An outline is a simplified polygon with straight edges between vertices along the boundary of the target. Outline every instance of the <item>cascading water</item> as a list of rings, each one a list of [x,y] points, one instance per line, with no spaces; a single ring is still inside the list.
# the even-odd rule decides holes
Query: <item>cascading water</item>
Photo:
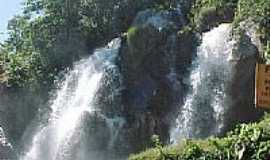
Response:
[[[114,63],[115,63],[121,43],[121,39],[115,39],[105,48],[96,50],[94,54],[87,59],[82,60],[75,65],[74,69],[67,74],[64,81],[60,84],[60,88],[56,93],[56,98],[52,101],[51,110],[47,122],[39,125],[36,132],[31,140],[30,147],[26,148],[27,151],[21,156],[20,160],[90,160],[104,159],[97,154],[102,146],[105,150],[113,146],[114,140],[118,133],[117,131],[117,127],[121,127],[125,122],[121,117],[106,117],[100,110],[96,104],[95,100],[98,95],[98,91],[103,83],[108,83],[108,77],[113,77],[117,75],[106,76],[107,72],[110,70],[112,74],[118,74],[117,67]],[[90,132],[96,132],[97,129],[101,133],[93,133],[97,136],[89,137]],[[94,143],[101,143],[100,146]],[[107,142],[102,143],[102,139]]]
[[[13,158],[11,159],[16,159],[16,156],[15,151],[13,147],[9,142],[4,132],[3,127],[2,129],[0,125],[0,159],[8,159]]]
[[[229,106],[229,101],[226,92],[227,86],[230,80],[230,72],[231,72],[229,60],[230,53],[232,48],[232,44],[230,40],[231,27],[230,24],[221,24],[220,26],[204,34],[202,38],[202,43],[198,50],[196,59],[193,64],[189,81],[190,81],[192,88],[186,99],[184,106],[182,107],[179,115],[176,121],[176,127],[171,130],[171,140],[173,144],[184,138],[200,138],[221,133],[224,127],[226,110],[225,106]]]

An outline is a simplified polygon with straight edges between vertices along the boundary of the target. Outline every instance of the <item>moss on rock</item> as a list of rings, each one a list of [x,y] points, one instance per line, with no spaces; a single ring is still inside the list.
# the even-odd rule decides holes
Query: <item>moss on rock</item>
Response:
[[[156,52],[166,41],[167,40],[166,35],[164,32],[159,32],[156,28],[149,25],[145,26],[139,27],[131,27],[128,31],[127,39],[127,43],[129,50],[128,55],[125,56],[129,59],[128,61],[129,67],[130,65],[132,69],[136,69],[139,65],[143,63],[143,61],[146,57],[156,53]]]

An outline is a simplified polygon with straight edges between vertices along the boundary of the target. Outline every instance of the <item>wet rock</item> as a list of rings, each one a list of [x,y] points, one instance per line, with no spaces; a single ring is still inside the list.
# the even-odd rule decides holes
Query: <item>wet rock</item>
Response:
[[[256,109],[254,104],[255,96],[255,88],[254,90],[255,82],[255,70],[256,62],[259,62],[259,54],[260,54],[259,50],[260,46],[259,44],[259,40],[256,35],[256,30],[254,30],[254,26],[252,27],[247,27],[244,25],[241,26],[238,33],[234,35],[234,42],[233,49],[231,57],[232,69],[232,82],[229,90],[232,102],[231,106],[232,105],[228,122],[232,126],[236,124],[234,123],[255,121],[262,116],[262,112],[258,109]]]
[[[1,127],[0,125],[0,159],[3,160],[1,159],[6,160],[16,160],[16,154],[12,146],[5,135],[4,131]]]
[[[78,123],[79,124],[76,128],[74,133],[72,133],[71,138],[67,138],[65,142],[63,142],[59,149],[62,152],[58,152],[57,157],[57,158],[62,159],[68,160],[81,159],[97,159],[97,160],[101,159],[105,159],[107,153],[109,153],[107,147],[111,137],[109,128],[104,117],[97,112],[93,112],[91,113],[87,111],[83,112]],[[89,157],[80,157],[83,156],[87,156],[85,155],[89,155]]]
[[[133,22],[132,26],[138,27],[145,26],[152,26],[156,28],[157,30],[161,31],[165,31],[172,32],[176,31],[182,26],[186,23],[186,21],[183,16],[181,11],[177,10],[173,10],[167,11],[168,10],[162,11],[147,10],[145,11],[139,12]]]
[[[148,10],[139,13],[135,19],[132,26],[128,32],[127,39],[123,44],[120,51],[121,61],[121,71],[123,75],[123,83],[126,87],[122,92],[123,115],[127,121],[124,126],[123,137],[125,137],[127,145],[127,150],[133,151],[137,151],[151,144],[151,136],[155,134],[160,135],[161,140],[164,142],[168,141],[171,121],[175,119],[177,106],[182,103],[185,93],[185,85],[183,82],[183,77],[188,71],[187,69],[191,62],[192,56],[194,35],[189,34],[178,35],[178,32],[185,23],[185,18],[179,10],[159,11]]]
[[[5,130],[16,143],[20,141],[20,139],[24,132],[26,128],[34,118],[38,112],[40,108],[45,110],[46,102],[46,96],[44,96],[48,93],[43,93],[43,94],[31,91],[29,88],[5,88],[1,94],[0,99],[0,124],[4,126]]]

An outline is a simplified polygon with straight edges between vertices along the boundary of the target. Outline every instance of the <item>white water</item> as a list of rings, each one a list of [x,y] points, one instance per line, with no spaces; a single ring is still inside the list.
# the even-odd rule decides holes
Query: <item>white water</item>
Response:
[[[192,66],[191,74],[188,80],[190,83],[192,88],[186,99],[184,106],[181,107],[180,113],[176,121],[176,127],[171,130],[171,140],[173,144],[184,138],[201,138],[221,133],[225,123],[225,116],[227,108],[223,108],[230,105],[226,93],[226,87],[230,80],[230,66],[229,59],[232,47],[230,40],[231,27],[230,24],[223,24],[204,34],[202,38],[202,43],[198,50],[196,59]]]
[[[92,160],[89,156],[81,145],[83,141],[83,131],[85,115],[95,115],[99,110],[95,105],[94,100],[102,80],[103,82],[106,78],[103,79],[106,69],[115,67],[114,62],[117,57],[118,51],[121,43],[121,39],[114,39],[107,47],[96,50],[94,54],[87,59],[78,62],[74,67],[74,69],[67,74],[64,81],[60,85],[59,89],[56,93],[56,97],[52,99],[51,112],[48,118],[48,123],[44,124],[40,124],[37,128],[37,132],[33,136],[30,147],[28,146],[25,147],[27,151],[21,156],[21,160],[76,160]],[[111,146],[117,133],[114,127],[115,122],[121,125],[125,122],[120,118],[108,118],[103,115],[104,120],[110,130],[111,138],[109,144]],[[98,158],[91,158],[95,160]]]

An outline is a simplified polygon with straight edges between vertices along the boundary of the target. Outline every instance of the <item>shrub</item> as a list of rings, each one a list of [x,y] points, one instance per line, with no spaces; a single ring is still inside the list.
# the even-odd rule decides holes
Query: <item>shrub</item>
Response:
[[[236,159],[243,160],[247,159],[260,160],[265,160],[270,158],[270,115],[266,115],[264,119],[260,123],[244,124],[240,125],[233,131],[229,133],[226,137],[222,138],[211,138],[204,140],[187,140],[183,142],[179,145],[175,146],[152,149],[140,154],[136,155],[131,155],[129,160],[162,160],[166,157],[169,157],[170,160],[220,160],[232,160]],[[157,154],[161,150],[165,156],[160,155],[162,154]]]
[[[255,0],[248,0],[250,1],[244,0],[239,0],[237,8],[237,13],[234,21],[235,29],[240,23],[240,22],[248,19],[250,20],[259,26],[259,30],[258,31],[261,36],[261,39],[264,45],[265,45],[265,50],[268,42],[269,40],[270,42],[270,1],[268,0],[259,0],[261,1]]]
[[[219,23],[231,21],[233,21],[234,11],[236,9],[237,3],[238,0],[196,0],[192,8],[190,15],[191,20],[193,24],[191,25],[193,26],[200,31],[209,30],[211,26],[212,27]]]

